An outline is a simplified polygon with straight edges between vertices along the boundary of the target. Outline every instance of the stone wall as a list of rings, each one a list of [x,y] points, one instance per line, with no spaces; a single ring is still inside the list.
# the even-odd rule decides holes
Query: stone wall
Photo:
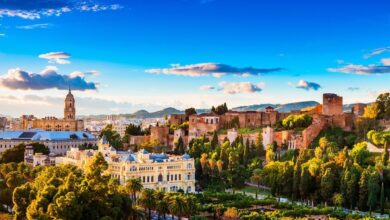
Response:
[[[161,126],[157,127],[151,127],[150,132],[150,140],[156,140],[161,144],[165,146],[169,146],[169,127],[167,126]]]

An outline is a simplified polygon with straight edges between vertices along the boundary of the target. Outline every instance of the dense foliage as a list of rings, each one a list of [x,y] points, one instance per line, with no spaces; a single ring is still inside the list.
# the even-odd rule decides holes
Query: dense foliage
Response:
[[[119,186],[117,181],[112,179],[104,173],[108,166],[102,155],[98,153],[90,162],[86,167],[84,175],[80,170],[70,166],[61,166],[45,167],[42,171],[38,173],[35,179],[20,186],[14,190],[13,197],[14,210],[16,219],[99,219],[103,218],[110,219],[119,219],[126,218],[132,214],[132,202],[125,190]]]
[[[0,159],[0,163],[9,163],[13,162],[18,163],[24,161],[24,156],[26,145],[22,143],[12,148],[6,150],[1,154]],[[48,148],[44,145],[39,143],[32,143],[28,145],[31,146],[32,146],[35,154],[36,153],[49,154],[50,152]]]
[[[293,199],[316,204],[320,203],[338,205],[353,209],[357,207],[361,210],[369,210],[384,209],[385,205],[385,200],[390,197],[390,192],[388,189],[390,185],[390,167],[388,164],[388,152],[382,153],[385,155],[376,157],[367,150],[367,144],[363,142],[356,144],[350,151],[346,148],[340,150],[335,142],[331,142],[325,138],[321,138],[317,147],[313,150],[301,150],[297,158],[287,161],[272,161],[267,164],[262,171],[262,182],[271,188],[271,192],[276,196],[285,196]]]
[[[357,139],[356,133],[352,132],[347,132],[342,129],[343,128],[337,127],[328,127],[320,132],[318,136],[314,139],[310,145],[310,148],[314,148],[319,145],[319,143],[320,139],[324,137],[329,141],[336,144],[337,147],[342,148],[346,146],[351,149],[355,143]]]
[[[390,118],[390,93],[383,93],[378,96],[376,100],[376,105],[377,103],[379,112],[377,118],[380,119],[384,119],[389,120]]]
[[[303,129],[311,125],[313,118],[305,114],[301,114],[299,115],[290,115],[284,119],[282,121],[282,126],[286,129]]]
[[[222,115],[229,111],[228,107],[227,107],[226,103],[223,104],[216,107],[212,106],[211,111],[212,112],[219,115]]]
[[[204,187],[231,188],[238,188],[243,186],[246,180],[250,178],[252,170],[261,167],[261,163],[260,156],[264,155],[261,132],[260,131],[256,142],[244,141],[243,137],[239,136],[232,144],[226,139],[220,146],[215,132],[213,135],[212,141],[204,137],[192,140],[190,144],[189,153],[192,157],[196,158],[195,164],[196,168],[196,176],[200,184]]]
[[[117,132],[113,130],[113,126],[112,124],[108,124],[100,133],[99,136],[99,138],[105,137],[106,139],[110,144],[112,146],[116,148],[122,148],[122,141],[120,136]]]

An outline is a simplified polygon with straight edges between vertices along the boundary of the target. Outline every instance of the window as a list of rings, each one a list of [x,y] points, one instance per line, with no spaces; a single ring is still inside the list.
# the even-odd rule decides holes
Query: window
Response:
[[[215,123],[214,122],[213,118],[212,120],[211,118],[211,124]]]
[[[187,169],[192,169],[192,164],[190,163],[187,164]]]
[[[188,173],[187,176],[187,180],[191,180],[191,173]]]
[[[158,182],[162,182],[163,181],[163,177],[162,174],[159,174],[158,178]]]

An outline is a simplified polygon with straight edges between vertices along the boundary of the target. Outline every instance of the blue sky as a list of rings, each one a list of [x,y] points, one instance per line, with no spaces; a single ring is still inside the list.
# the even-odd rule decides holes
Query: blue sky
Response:
[[[20,0],[0,1],[0,99],[3,104],[0,114],[18,116],[22,114],[51,115],[60,116],[62,112],[62,99],[69,84],[75,91],[79,114],[126,113],[141,109],[156,110],[170,106],[181,109],[188,107],[206,108],[226,101],[230,107],[244,105],[266,103],[283,103],[307,100],[321,101],[321,93],[333,92],[343,96],[345,103],[373,101],[378,93],[389,90],[390,74],[390,2],[383,0],[360,1],[344,0],[309,1],[301,0],[275,0],[271,1],[251,0],[123,0],[101,1],[89,0],[81,3],[73,0],[36,0],[33,4]]]

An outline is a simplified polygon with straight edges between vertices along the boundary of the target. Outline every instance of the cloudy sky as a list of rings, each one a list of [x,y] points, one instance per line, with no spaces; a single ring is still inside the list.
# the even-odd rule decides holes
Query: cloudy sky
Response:
[[[267,103],[283,103],[308,100],[320,101],[322,92],[333,92],[343,96],[346,103],[373,101],[378,93],[390,90],[390,3],[386,0],[322,0],[318,1],[304,0],[276,0],[270,1],[248,0],[91,0],[84,1],[68,0],[0,1],[0,114],[16,116],[26,114],[62,116],[62,101],[69,86],[74,90],[79,114],[101,114],[127,113],[142,109],[152,111],[167,107],[183,109],[187,107],[205,108],[225,102],[231,107],[243,105]]]

